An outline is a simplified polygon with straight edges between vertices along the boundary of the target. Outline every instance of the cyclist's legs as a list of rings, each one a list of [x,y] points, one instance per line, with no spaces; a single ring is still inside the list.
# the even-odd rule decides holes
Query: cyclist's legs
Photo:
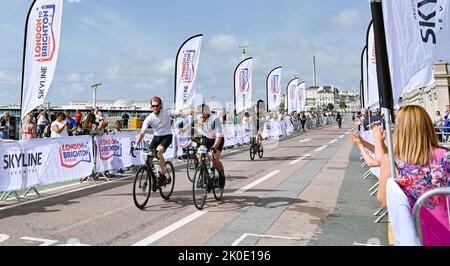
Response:
[[[166,171],[165,166],[165,160],[163,155],[167,148],[171,145],[173,137],[172,135],[168,135],[164,136],[155,136],[150,145],[150,149],[154,149],[155,146],[157,146],[156,151],[157,151],[157,155],[159,159],[158,162],[159,160],[160,171],[162,175],[165,175]]]
[[[157,148],[157,154],[159,159],[158,161],[160,169],[161,174],[164,175],[165,175],[166,171],[165,166],[165,160],[163,155],[165,151],[165,149],[163,145],[159,145]]]
[[[224,168],[222,162],[220,160],[221,153],[220,151],[216,151],[216,152],[212,154],[212,160],[214,168],[220,173],[224,171]]]

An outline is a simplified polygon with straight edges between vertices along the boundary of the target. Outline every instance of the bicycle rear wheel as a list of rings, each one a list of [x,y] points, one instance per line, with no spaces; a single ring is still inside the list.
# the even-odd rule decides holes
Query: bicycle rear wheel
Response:
[[[144,209],[149,199],[151,191],[151,180],[149,170],[147,166],[141,166],[137,172],[135,178],[133,188],[133,199],[135,204],[137,208],[142,209]]]
[[[259,158],[263,158],[264,152],[262,142],[258,147],[258,154]]]
[[[159,187],[160,194],[163,199],[168,200],[172,194],[174,189],[175,179],[175,170],[173,165],[171,161],[166,161],[165,165],[166,171],[166,179],[163,184]]]
[[[196,207],[198,210],[202,210],[206,202],[207,195],[208,191],[208,175],[207,171],[203,165],[198,167],[195,173],[193,183],[193,197],[194,203]]]

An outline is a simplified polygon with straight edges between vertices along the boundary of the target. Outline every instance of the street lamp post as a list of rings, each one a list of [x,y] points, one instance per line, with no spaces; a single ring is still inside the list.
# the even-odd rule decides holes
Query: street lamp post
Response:
[[[210,106],[211,111],[213,107],[213,101],[216,97],[215,96],[211,96],[210,99],[211,99]]]
[[[239,43],[239,48],[243,49],[242,50],[242,60],[245,60],[246,58],[246,54],[248,46],[249,48],[249,44],[248,42],[244,42],[240,44]]]
[[[96,91],[98,86],[102,85],[102,83],[97,83],[91,86],[93,90],[93,108],[95,111],[96,105]]]

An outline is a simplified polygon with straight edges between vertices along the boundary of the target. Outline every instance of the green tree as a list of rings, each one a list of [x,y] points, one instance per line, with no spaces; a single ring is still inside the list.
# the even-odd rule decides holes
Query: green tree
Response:
[[[333,111],[334,109],[334,105],[330,103],[327,105],[327,109],[330,111]]]
[[[339,108],[343,110],[347,108],[347,104],[346,106],[345,102],[341,102],[339,105]]]

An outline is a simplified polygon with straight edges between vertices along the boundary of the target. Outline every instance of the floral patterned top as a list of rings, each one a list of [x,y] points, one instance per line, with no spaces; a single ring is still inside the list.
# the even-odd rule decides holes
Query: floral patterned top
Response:
[[[434,156],[430,156],[430,160],[429,164],[421,166],[419,165],[408,165],[407,163],[397,160],[398,177],[397,181],[399,185],[410,200],[413,205],[422,194],[432,189],[442,187],[450,187],[450,153],[448,150],[441,148],[437,148],[434,152]],[[439,205],[439,197],[431,197],[425,205],[430,208],[433,208]]]

